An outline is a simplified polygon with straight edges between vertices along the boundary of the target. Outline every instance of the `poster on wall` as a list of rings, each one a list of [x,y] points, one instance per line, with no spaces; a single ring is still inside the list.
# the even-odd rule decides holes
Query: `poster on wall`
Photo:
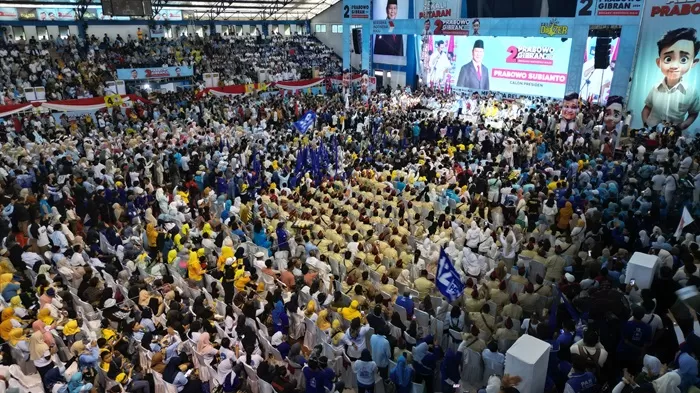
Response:
[[[617,17],[622,16],[639,16],[644,6],[644,0],[580,0],[579,3],[578,16],[613,16]]]
[[[441,86],[448,85],[462,91],[491,91],[527,95],[534,95],[560,98],[564,96],[571,45],[571,40],[559,38],[529,37],[432,36],[424,56],[422,42],[418,49],[421,56],[419,64],[424,81]]]
[[[97,19],[100,20],[130,20],[130,17],[126,16],[115,16],[105,15],[100,7],[96,11]]]
[[[74,21],[76,18],[75,11],[72,9],[64,9],[42,8],[38,8],[37,11],[37,16],[38,20],[43,21]]]
[[[414,9],[416,14],[416,18],[421,19],[448,18],[456,19],[461,17],[461,10],[462,0],[414,0]]]
[[[6,8],[2,7],[4,8],[0,8],[0,20],[5,21],[11,21],[18,20],[19,16],[16,8]]]
[[[370,19],[370,1],[366,0],[343,0],[343,19],[363,19],[367,20]]]
[[[406,40],[405,36],[397,34],[379,34],[374,36],[374,62],[394,64],[397,62],[397,58],[403,58],[405,54]],[[408,19],[409,0],[378,0],[374,2],[374,7],[373,20],[383,20],[387,21],[389,28],[393,27],[394,20],[401,19]]]
[[[165,35],[164,25],[156,25],[150,28],[149,27],[149,32],[150,38],[163,38]]]
[[[632,128],[651,127],[666,123],[675,125],[677,129],[693,134],[700,132],[700,123],[697,119],[700,112],[700,67],[698,67],[700,46],[700,16],[700,1],[677,3],[670,3],[666,0],[647,0],[647,5],[644,12],[640,34],[634,75],[632,81],[628,108],[633,114]]]
[[[192,67],[186,66],[174,66],[172,67],[146,68],[136,68],[132,69],[128,68],[124,69],[117,69],[117,75],[119,79],[126,80],[137,80],[163,78],[188,77],[193,75],[193,71]]]
[[[164,21],[168,20],[173,21],[179,21],[183,20],[182,11],[174,9],[164,9],[154,16],[154,20],[159,21]]]
[[[609,95],[610,88],[617,58],[619,38],[615,38],[611,40],[611,45],[609,65],[606,69],[595,69],[595,50],[597,37],[588,37],[586,45],[586,51],[583,57],[584,62],[580,88],[581,98],[585,101],[596,103],[604,103]]]

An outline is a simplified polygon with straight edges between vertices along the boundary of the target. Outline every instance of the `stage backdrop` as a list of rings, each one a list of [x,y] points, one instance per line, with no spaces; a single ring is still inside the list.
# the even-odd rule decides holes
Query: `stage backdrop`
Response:
[[[560,98],[564,96],[570,52],[570,39],[535,37],[450,36],[431,36],[418,45],[429,45],[427,52],[422,47],[418,49],[422,57],[420,62],[422,77],[425,83],[442,85],[447,84],[455,88],[471,91],[483,91],[487,90],[527,95],[536,95]],[[475,66],[474,59],[481,60],[481,67]]]
[[[666,121],[682,125],[686,133],[700,133],[700,121],[694,120],[700,111],[700,67],[698,67],[700,44],[698,37],[700,29],[700,1],[689,3],[671,3],[667,0],[647,0],[642,22],[636,64],[631,86],[628,109],[633,111],[633,128],[641,128],[644,120],[650,127]]]

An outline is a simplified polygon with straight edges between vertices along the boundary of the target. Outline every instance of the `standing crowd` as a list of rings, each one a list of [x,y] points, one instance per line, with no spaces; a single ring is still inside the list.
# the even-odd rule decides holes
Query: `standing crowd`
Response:
[[[155,392],[165,388],[180,392],[342,392],[347,387],[361,392],[517,392],[520,376],[505,374],[505,352],[524,334],[550,344],[545,392],[584,393],[633,391],[685,393],[698,388],[698,316],[678,298],[676,291],[699,284],[700,245],[692,225],[676,231],[683,207],[696,217],[700,204],[697,145],[669,126],[633,131],[623,117],[621,99],[612,96],[604,107],[576,101],[573,117],[559,101],[529,98],[507,101],[494,95],[462,97],[426,90],[399,90],[385,92],[231,96],[194,98],[191,92],[167,93],[123,111],[110,109],[73,121],[56,121],[48,114],[17,114],[0,126],[0,284],[2,360],[6,386],[33,392]],[[448,303],[436,286],[438,263],[444,253],[454,266],[465,289],[457,300]],[[648,288],[627,279],[627,265],[635,251],[655,256],[657,269]],[[293,123],[311,109],[317,116],[309,130],[298,130]]]

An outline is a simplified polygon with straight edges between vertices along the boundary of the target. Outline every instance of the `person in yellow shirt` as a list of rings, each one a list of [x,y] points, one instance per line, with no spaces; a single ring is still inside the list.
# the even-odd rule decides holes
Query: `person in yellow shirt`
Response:
[[[235,288],[239,291],[244,291],[246,287],[251,281],[251,273],[247,271],[245,271],[235,280],[234,284]]]
[[[361,318],[362,315],[358,309],[359,307],[359,301],[353,300],[348,307],[343,308],[339,308],[338,311],[343,317],[346,321],[350,322],[356,318]]]
[[[190,251],[189,255],[189,259],[187,267],[188,271],[188,278],[194,282],[200,289],[203,285],[203,275],[205,274],[205,270],[201,266],[198,255],[198,253],[194,251]]]
[[[416,279],[414,284],[416,289],[419,293],[419,300],[422,300],[433,292],[435,288],[434,282],[428,279],[428,270],[421,270],[421,276],[417,279]]]

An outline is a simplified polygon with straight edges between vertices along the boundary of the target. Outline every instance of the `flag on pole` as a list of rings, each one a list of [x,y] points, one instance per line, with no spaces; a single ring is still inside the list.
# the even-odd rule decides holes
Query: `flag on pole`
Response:
[[[694,222],[694,220],[687,208],[688,207],[684,207],[682,215],[678,226],[676,231],[674,235],[678,240],[681,236],[682,232],[684,228]]]
[[[438,261],[438,267],[436,277],[436,285],[438,289],[447,299],[451,303],[458,299],[462,294],[464,290],[464,285],[461,281],[460,276],[453,265],[443,247],[440,252],[440,257]]]
[[[295,128],[302,134],[305,134],[313,125],[316,119],[316,115],[315,112],[310,110],[311,111],[306,112],[302,118],[298,121],[294,123]]]

